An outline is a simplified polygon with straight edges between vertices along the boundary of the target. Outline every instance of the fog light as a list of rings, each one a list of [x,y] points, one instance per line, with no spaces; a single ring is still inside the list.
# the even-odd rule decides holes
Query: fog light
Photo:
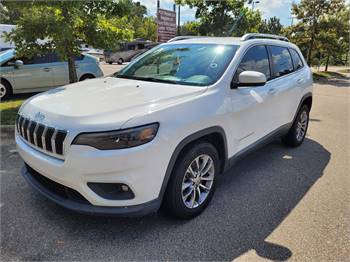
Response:
[[[98,195],[103,198],[111,200],[124,200],[133,199],[135,196],[131,189],[126,185],[125,184],[117,183],[100,183],[91,182],[87,183],[88,187]]]

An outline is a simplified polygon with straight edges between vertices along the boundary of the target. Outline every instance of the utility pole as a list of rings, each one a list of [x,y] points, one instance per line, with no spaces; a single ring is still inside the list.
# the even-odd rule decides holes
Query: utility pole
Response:
[[[178,5],[178,23],[177,34],[180,35],[180,5]]]
[[[252,9],[253,11],[256,3],[257,4],[261,2],[257,0],[248,0],[248,4],[251,4],[252,6],[251,10]]]

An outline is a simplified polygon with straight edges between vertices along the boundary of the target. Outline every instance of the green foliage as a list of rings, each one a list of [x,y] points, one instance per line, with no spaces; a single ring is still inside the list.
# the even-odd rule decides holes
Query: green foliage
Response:
[[[292,9],[292,13],[298,20],[297,24],[286,29],[285,32],[305,53],[309,64],[313,64],[313,61],[317,62],[322,61],[322,57],[328,57],[327,61],[329,61],[329,56],[334,55],[338,51],[344,52],[347,49],[344,43],[348,37],[348,27],[347,23],[348,19],[349,8],[345,6],[345,0],[301,0],[300,4],[293,4]],[[343,37],[344,41],[340,39]]]
[[[196,17],[199,21],[193,29],[197,30],[197,27],[200,35],[219,36],[240,36],[248,32],[258,32],[259,26],[261,22],[261,15],[258,10],[254,11],[244,6],[245,0],[210,1],[194,0],[176,0],[177,4],[187,5],[191,8],[196,8]],[[185,29],[189,29],[188,24]]]
[[[184,23],[180,28],[180,35],[198,36],[199,34],[199,29],[200,23],[197,21],[191,21]]]
[[[283,27],[284,26],[280,23],[280,19],[275,16],[273,17],[271,17],[267,20],[263,20],[259,27],[259,32],[262,33],[266,33],[280,35],[282,31]]]
[[[70,78],[71,82],[77,82],[76,72],[74,64],[74,56],[78,54],[81,43],[85,43],[93,46],[97,48],[112,48],[120,41],[130,40],[133,35],[133,29],[129,26],[127,17],[112,17],[111,12],[117,12],[109,7],[114,1],[33,1],[25,4],[25,9],[20,3],[17,9],[13,3],[9,4],[20,14],[16,20],[17,28],[6,35],[7,39],[15,43],[18,55],[31,57],[36,54],[46,52],[50,50],[55,50],[61,58],[68,59]]]

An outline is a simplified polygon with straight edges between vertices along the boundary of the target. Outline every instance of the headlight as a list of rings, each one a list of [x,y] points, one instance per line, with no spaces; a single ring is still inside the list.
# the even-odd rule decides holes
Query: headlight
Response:
[[[157,133],[159,125],[158,123],[153,123],[151,124],[122,130],[101,132],[83,133],[79,134],[73,141],[72,144],[79,145],[87,145],[102,150],[108,150],[128,148],[138,146],[149,142],[153,140]]]

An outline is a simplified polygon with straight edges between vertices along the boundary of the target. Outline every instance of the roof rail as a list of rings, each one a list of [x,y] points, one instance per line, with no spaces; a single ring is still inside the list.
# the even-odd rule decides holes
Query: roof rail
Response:
[[[173,42],[183,40],[197,38],[202,38],[206,36],[177,36],[167,41],[168,42]]]
[[[284,41],[289,42],[289,39],[286,37],[277,35],[269,34],[251,33],[249,33],[242,36],[241,41],[247,41],[247,40],[260,38],[265,39],[272,39]]]

